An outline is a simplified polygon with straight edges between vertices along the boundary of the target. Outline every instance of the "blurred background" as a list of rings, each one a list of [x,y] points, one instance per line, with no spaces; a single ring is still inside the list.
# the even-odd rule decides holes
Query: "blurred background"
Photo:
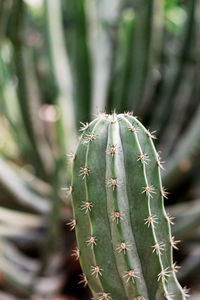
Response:
[[[71,170],[70,153],[74,150],[78,139],[80,122],[89,122],[101,111],[111,112],[114,108],[118,112],[131,111],[152,131],[156,130],[156,147],[165,163],[162,175],[164,184],[170,192],[165,204],[168,211],[174,217],[173,236],[180,240],[179,251],[174,252],[174,259],[181,267],[178,273],[178,277],[182,285],[191,289],[191,300],[200,300],[200,0],[26,0],[0,0],[0,300],[85,300],[90,298],[89,290],[79,284],[81,271],[79,263],[72,254],[76,245],[74,233],[69,226],[72,215],[71,201],[66,195],[65,189],[70,183]]]

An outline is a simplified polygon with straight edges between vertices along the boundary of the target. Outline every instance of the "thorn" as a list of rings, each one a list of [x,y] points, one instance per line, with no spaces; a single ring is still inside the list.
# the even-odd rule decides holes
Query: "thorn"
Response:
[[[115,190],[118,185],[118,183],[117,178],[112,178],[109,180],[107,180],[107,185],[108,187],[112,187],[113,191]]]
[[[113,145],[109,147],[111,148],[107,151],[111,154],[112,158],[115,154],[116,152],[116,145]]]
[[[172,272],[177,273],[181,267],[176,264],[176,263],[177,262],[173,263],[171,268]]]
[[[107,119],[109,118],[109,114],[105,112],[101,112],[103,113],[100,113],[100,117],[101,116]]]
[[[170,193],[168,192],[167,191],[165,187],[162,187],[161,191],[160,192],[161,196],[166,199],[168,199],[168,196],[166,196]]]
[[[115,109],[112,114],[112,119],[111,124],[115,124],[117,120],[116,117]]]
[[[109,117],[109,113],[108,115],[105,109],[104,111],[98,109],[98,110],[97,114],[92,114],[95,116],[93,117],[102,118],[108,118]]]
[[[154,139],[158,139],[157,138],[154,134],[156,133],[156,131],[150,132],[150,130],[147,130],[146,135],[147,133],[148,138]]]
[[[97,109],[97,113],[93,113],[92,115],[96,118],[104,117],[102,116],[107,112],[103,111],[102,111],[98,109]]]
[[[79,131],[83,131],[87,130],[90,126],[88,122],[84,123],[80,121],[80,123],[82,126],[79,130]]]
[[[140,154],[138,157],[137,161],[141,161],[141,163],[148,164],[148,163],[150,160],[148,155],[146,154]]]
[[[83,287],[86,287],[88,283],[86,275],[83,273],[84,274],[80,275],[80,279],[81,279],[78,283],[78,284],[82,284],[83,282]]]
[[[151,215],[153,216],[149,216],[145,219],[143,220],[145,220],[145,224],[149,224],[148,225],[149,228],[151,224],[153,226],[154,223],[158,224],[157,220],[159,219],[155,216],[157,215]]]
[[[143,189],[142,193],[145,193],[148,198],[148,195],[151,199],[153,197],[152,194],[156,194],[155,189],[152,185],[150,186],[143,187],[144,191]]]
[[[187,298],[189,298],[190,297],[189,292],[190,294],[190,289],[189,289],[185,286],[182,291],[182,294]]]
[[[90,244],[92,249],[95,244],[96,246],[96,242],[97,240],[95,236],[90,236],[88,240],[86,242],[89,247]]]
[[[95,140],[96,138],[93,133],[89,133],[91,134],[86,134],[85,137],[82,142],[83,144],[87,144]]]
[[[111,179],[111,181],[113,189],[115,189],[115,188],[117,185],[117,179],[115,178],[113,179]]]
[[[91,275],[95,275],[96,277],[96,279],[99,275],[102,276],[101,270],[102,271],[104,270],[99,266],[91,266]]]
[[[172,293],[165,292],[164,295],[164,297],[168,300],[173,300],[174,296]]]
[[[161,161],[157,159],[156,164],[157,162],[158,167],[163,170],[165,170],[165,169],[162,164],[163,163],[165,162],[161,162]]]
[[[133,111],[129,111],[131,112],[128,111],[126,112],[124,112],[124,117],[134,116],[133,115]]]
[[[165,244],[163,242],[157,243],[153,246],[151,247],[154,248],[153,250],[153,254],[154,252],[158,255],[162,255],[161,251],[164,251],[165,249]]]
[[[110,293],[108,293],[102,292],[104,293],[99,293],[100,296],[96,299],[101,300],[106,300],[104,299],[108,300],[111,300],[112,299],[110,295]]]
[[[136,128],[134,126],[130,126],[129,129],[129,131],[134,132],[136,132]]]
[[[118,153],[119,147],[118,148],[116,143],[115,145],[113,144],[109,144],[109,146],[106,150],[106,153],[110,154],[113,158],[116,153],[117,151]]]
[[[168,213],[166,216],[166,220],[169,224],[174,225],[175,223],[173,221],[175,218]]]
[[[130,245],[124,242],[121,242],[120,246],[119,246],[115,249],[119,252],[117,253],[121,253],[123,251],[124,254],[126,254],[126,251],[130,249]]]
[[[167,277],[170,277],[170,271],[168,271],[169,267],[167,267],[167,268],[162,270],[158,275],[158,280],[156,281],[160,281],[160,279],[164,279],[162,280],[167,281]]]
[[[112,146],[110,149],[110,153],[113,157],[116,152],[116,150],[115,146]]]
[[[91,211],[92,206],[93,208],[92,202],[86,201],[87,202],[83,201],[82,202],[83,204],[81,206],[81,210],[85,210],[85,214],[89,212],[90,211]]]
[[[135,280],[133,279],[137,278],[141,278],[136,274],[140,274],[139,273],[134,271],[135,270],[131,270],[123,272],[126,274],[122,277],[125,278],[127,278],[127,282],[128,284],[129,280],[132,280],[133,283],[135,283]]]
[[[71,219],[71,221],[65,224],[69,226],[70,226],[70,231],[74,230],[77,224],[77,223],[75,219]]]
[[[171,239],[171,245],[174,249],[179,250],[179,247],[178,249],[177,244],[181,242],[180,240],[175,241],[175,237],[173,236]]]
[[[116,220],[117,225],[119,221],[119,220],[123,220],[123,217],[122,217],[120,212],[119,211],[115,211],[111,216],[111,217],[114,222]]]
[[[72,194],[73,190],[74,190],[72,185],[69,186],[71,187],[66,187],[61,189],[67,192],[67,194]]]
[[[157,161],[156,162],[159,168],[163,170],[165,170],[163,166],[163,165],[165,162],[166,161],[162,161],[160,155],[159,151],[157,154]]]
[[[74,256],[75,258],[75,260],[79,260],[80,255],[80,251],[77,246],[72,252],[71,256]]]
[[[69,158],[69,159],[74,161],[76,158],[76,154],[73,152],[70,153],[65,155]]]
[[[83,179],[85,179],[87,175],[88,176],[89,176],[89,172],[90,172],[89,168],[85,166],[86,167],[80,167],[80,169],[79,176],[83,176],[82,180]]]

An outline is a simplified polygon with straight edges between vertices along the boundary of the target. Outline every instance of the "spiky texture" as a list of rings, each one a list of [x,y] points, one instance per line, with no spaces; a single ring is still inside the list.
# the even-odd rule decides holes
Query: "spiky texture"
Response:
[[[76,158],[73,163],[72,196],[74,212],[76,223],[76,233],[78,245],[80,252],[80,262],[90,288],[96,299],[131,300],[135,299],[152,300],[172,299],[181,300],[185,299],[184,293],[176,278],[175,272],[173,272],[172,241],[169,219],[165,212],[163,202],[163,188],[161,182],[158,160],[158,156],[153,144],[151,135],[136,118],[128,114],[115,114],[109,115],[103,114],[89,124],[83,133],[76,152]]]

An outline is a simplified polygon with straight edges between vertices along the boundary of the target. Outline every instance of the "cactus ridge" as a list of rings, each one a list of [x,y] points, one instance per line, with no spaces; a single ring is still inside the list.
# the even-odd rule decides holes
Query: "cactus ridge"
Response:
[[[76,158],[73,162],[72,194],[74,213],[76,224],[76,232],[78,247],[80,251],[80,262],[86,279],[96,299],[130,300],[137,299],[153,300],[170,299],[183,300],[185,296],[176,278],[172,255],[172,247],[175,242],[171,236],[170,221],[164,210],[163,197],[164,188],[162,186],[158,161],[158,155],[153,144],[151,135],[137,119],[129,114],[116,114],[110,115],[103,114],[82,129],[83,133],[76,152]]]

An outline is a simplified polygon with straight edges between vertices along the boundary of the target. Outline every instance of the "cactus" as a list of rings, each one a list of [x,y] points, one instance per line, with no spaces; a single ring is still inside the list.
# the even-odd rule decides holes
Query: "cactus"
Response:
[[[88,284],[95,298],[101,300],[105,299],[124,300],[142,299],[149,300],[173,299],[180,300],[187,296],[179,284],[176,277],[176,268],[172,256],[172,247],[177,248],[175,240],[171,235],[170,225],[172,221],[164,210],[163,199],[167,194],[161,183],[160,172],[160,161],[152,141],[154,137],[137,119],[128,113],[118,115],[114,113],[112,115],[102,114],[89,124],[85,124],[81,129],[83,133],[76,152],[73,158],[73,176],[70,191],[72,195],[74,214],[75,218],[72,222],[72,227],[75,227],[78,246],[75,252],[80,261],[84,273],[81,281]]]

